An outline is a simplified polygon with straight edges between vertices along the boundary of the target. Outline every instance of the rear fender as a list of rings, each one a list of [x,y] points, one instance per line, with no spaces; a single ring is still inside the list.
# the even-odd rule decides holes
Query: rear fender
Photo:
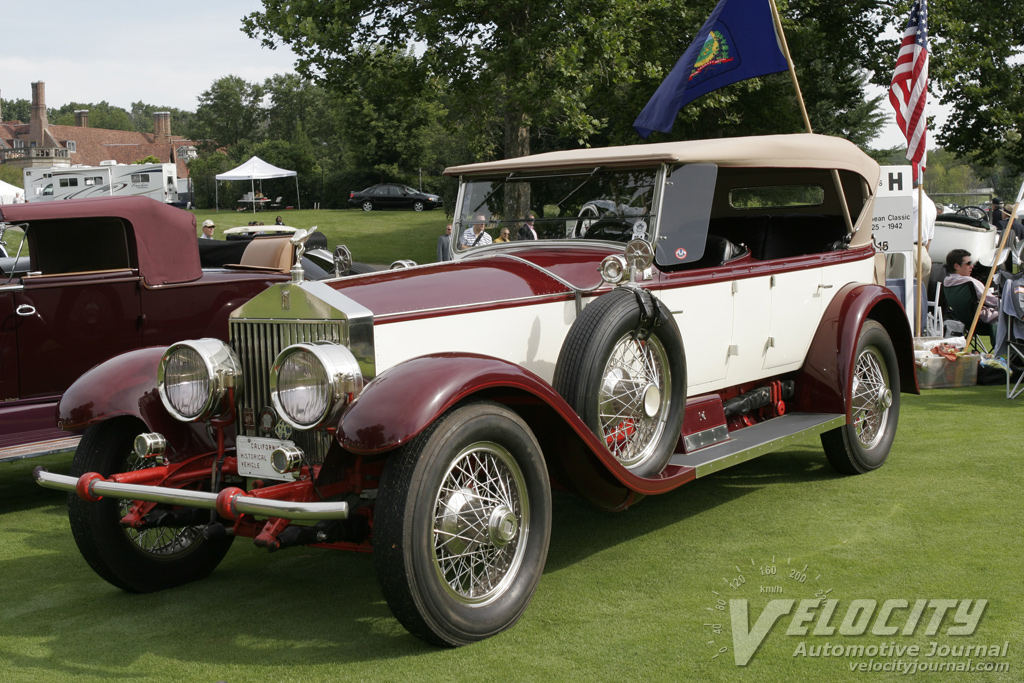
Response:
[[[167,455],[173,459],[177,455],[214,450],[217,446],[203,423],[185,423],[174,418],[164,407],[157,390],[157,369],[160,359],[167,347],[148,347],[116,356],[94,367],[76,380],[62,396],[57,408],[58,427],[69,432],[82,432],[90,426],[117,417],[130,416],[142,421],[150,431],[158,432],[167,438]]]
[[[800,411],[843,413],[850,417],[847,399],[852,381],[854,357],[861,327],[868,318],[883,325],[891,338],[898,361],[901,391],[905,393],[919,393],[913,359],[912,337],[907,317],[902,305],[892,291],[879,285],[851,284],[840,289],[830,303],[814,336],[804,365],[797,375],[796,409]]]
[[[443,353],[419,357],[390,368],[368,384],[339,421],[335,438],[345,450],[366,455],[382,454],[407,443],[455,405],[468,400],[491,400],[504,404],[522,416],[538,439],[552,474],[563,484],[599,506],[610,509],[623,509],[642,495],[661,493],[694,479],[692,468],[670,466],[656,478],[638,478],[623,467],[565,401],[547,382],[525,368],[502,359],[474,354]]]

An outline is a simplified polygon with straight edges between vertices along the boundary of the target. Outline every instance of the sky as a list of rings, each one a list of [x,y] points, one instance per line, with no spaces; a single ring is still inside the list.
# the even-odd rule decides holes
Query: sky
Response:
[[[8,14],[0,44],[0,92],[4,99],[31,99],[31,82],[45,81],[47,106],[58,107],[69,102],[93,103],[103,101],[130,110],[133,102],[195,111],[199,95],[224,75],[237,75],[250,82],[261,82],[272,75],[293,72],[294,56],[287,48],[268,50],[241,32],[241,18],[262,8],[259,0],[176,0],[166,4],[135,0],[106,0],[100,4],[68,0],[52,0],[46,4],[47,28],[39,28],[38,19],[42,11]],[[887,101],[882,101],[888,122],[881,135],[870,144],[876,148],[906,146]],[[930,107],[929,115],[936,115],[939,123],[946,117],[937,107]]]

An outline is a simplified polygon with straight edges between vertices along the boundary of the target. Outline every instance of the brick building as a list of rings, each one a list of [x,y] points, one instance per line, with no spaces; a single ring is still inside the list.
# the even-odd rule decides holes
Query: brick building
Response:
[[[75,126],[49,124],[47,117],[45,99],[45,82],[33,82],[30,120],[27,124],[19,121],[4,121],[0,110],[0,163],[21,168],[50,166],[61,163],[75,165],[96,166],[102,161],[112,160],[122,164],[132,163],[148,156],[156,157],[162,163],[176,163],[178,178],[188,178],[187,161],[195,156],[194,142],[171,134],[170,113],[158,112],[154,114],[154,128],[153,133],[89,128],[87,110],[75,111]]]

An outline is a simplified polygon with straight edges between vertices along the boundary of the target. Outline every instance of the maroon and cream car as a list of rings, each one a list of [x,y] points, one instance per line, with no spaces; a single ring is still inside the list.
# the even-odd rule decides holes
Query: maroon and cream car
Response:
[[[459,179],[452,261],[323,282],[294,281],[271,287],[231,313],[229,343],[203,338],[125,354],[90,371],[66,392],[59,407],[62,429],[84,434],[69,477],[36,470],[39,484],[69,491],[71,530],[86,561],[107,581],[128,591],[156,591],[209,575],[239,535],[271,550],[300,544],[372,552],[383,593],[395,616],[414,634],[433,643],[460,646],[511,627],[524,611],[543,573],[550,535],[552,485],[568,488],[603,509],[616,510],[791,443],[794,437],[819,433],[826,457],[840,473],[865,473],[884,464],[896,434],[901,391],[917,391],[906,315],[893,294],[877,282],[870,222],[879,166],[847,141],[809,134],[567,151],[449,168]],[[512,241],[493,242],[507,226]]]
[[[247,244],[201,241],[197,250],[196,219],[192,214],[144,197],[103,198],[0,206],[0,240],[7,242],[10,254],[0,259],[0,447],[0,462],[73,449],[80,438],[56,428],[56,407],[60,394],[90,367],[126,351],[197,336],[227,338],[227,314],[274,282],[288,281],[288,268],[218,267],[218,259],[239,264]],[[291,259],[292,248],[282,245],[278,250]],[[266,252],[269,241],[257,245]]]

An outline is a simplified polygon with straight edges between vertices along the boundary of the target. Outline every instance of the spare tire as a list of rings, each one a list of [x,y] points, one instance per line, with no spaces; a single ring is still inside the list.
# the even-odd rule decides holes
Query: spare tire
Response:
[[[659,474],[671,457],[680,436],[686,399],[686,364],[682,338],[671,314],[646,290],[621,288],[600,297],[585,307],[570,329],[558,358],[553,383],[554,387],[609,449],[618,462],[637,476],[650,477]]]

